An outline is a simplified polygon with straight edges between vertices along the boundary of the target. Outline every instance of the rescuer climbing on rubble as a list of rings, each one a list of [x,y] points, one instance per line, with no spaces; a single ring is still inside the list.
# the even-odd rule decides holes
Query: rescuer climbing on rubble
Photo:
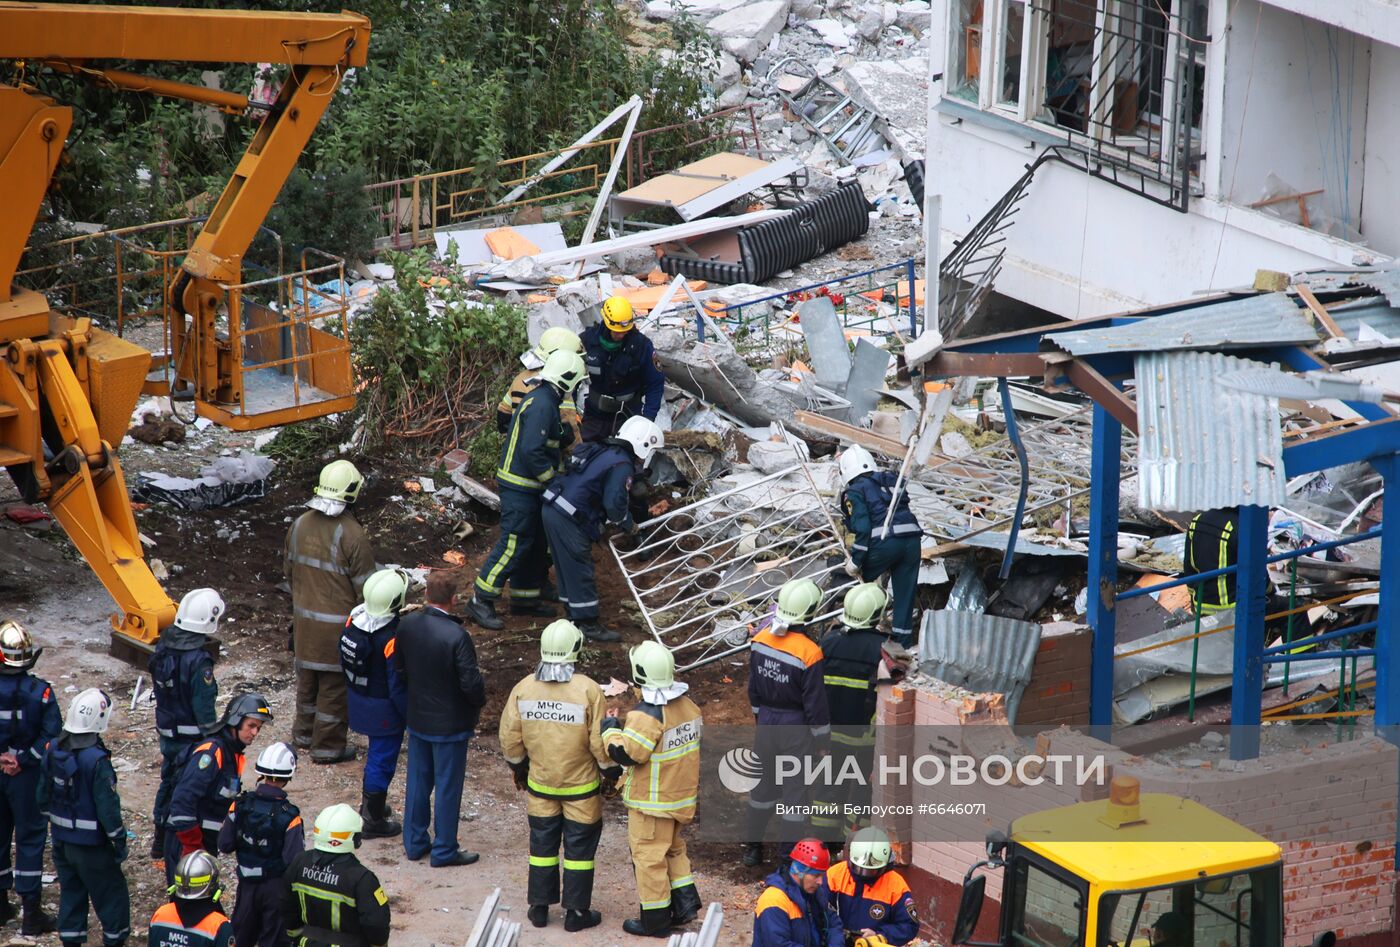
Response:
[[[467,616],[484,628],[498,630],[505,626],[494,607],[508,581],[511,586],[511,614],[553,618],[555,609],[540,599],[549,565],[548,551],[541,523],[542,494],[561,468],[562,447],[568,444],[573,433],[561,418],[561,403],[570,398],[586,373],[582,357],[562,349],[550,355],[540,372],[539,381],[514,413],[502,449],[497,474],[501,506],[500,535],[480,567],[475,583],[475,594],[466,607]]]
[[[584,444],[573,452],[564,475],[545,490],[542,518],[568,616],[589,640],[603,642],[619,641],[621,636],[599,622],[600,606],[592,556],[592,545],[601,539],[605,523],[630,533],[638,531],[630,510],[633,476],[645,469],[665,438],[656,423],[638,416],[624,421],[617,435],[603,442]]]
[[[774,621],[754,638],[750,646],[748,692],[756,723],[753,751],[760,766],[760,780],[749,795],[743,863],[751,868],[763,862],[763,837],[779,800],[783,803],[777,858],[782,862],[794,843],[807,832],[806,806],[809,787],[799,779],[777,780],[776,757],[782,755],[804,757],[825,751],[830,730],[830,719],[823,681],[824,667],[822,650],[807,634],[822,602],[822,590],[810,579],[801,578],[788,581],[779,590]]]
[[[831,737],[832,773],[845,773],[853,760],[856,770],[868,777],[872,772],[874,757],[874,722],[877,698],[876,685],[888,637],[879,630],[879,622],[887,601],[884,591],[874,583],[862,583],[846,591],[841,619],[822,637],[820,645],[824,660],[823,678],[832,727]],[[846,815],[848,804],[851,812],[863,812],[870,801],[870,779],[821,780],[815,788],[816,808],[811,820],[814,830],[832,847],[869,818]]]
[[[23,933],[33,936],[54,930],[53,919],[41,907],[43,859],[46,821],[36,802],[36,789],[40,783],[39,767],[46,745],[60,734],[62,722],[51,684],[31,673],[43,649],[36,649],[29,632],[14,620],[0,622],[0,705],[5,708],[0,714],[0,888],[0,924],[14,918],[14,908],[8,897],[12,885],[21,900]],[[11,837],[14,843],[14,862],[11,866]]]
[[[638,936],[667,937],[672,926],[682,926],[698,916],[701,905],[681,829],[694,820],[698,795],[702,718],[698,706],[685,694],[689,685],[676,681],[674,656],[657,641],[646,641],[629,650],[632,679],[641,692],[641,701],[628,713],[624,724],[611,714],[602,722],[602,736],[611,760],[628,769],[621,797],[629,810],[628,837],[640,907],[640,917],[624,921],[623,931]]]
[[[370,540],[351,512],[364,483],[360,472],[349,461],[335,460],[322,469],[313,499],[306,504],[310,509],[295,521],[287,533],[283,567],[292,591],[297,705],[293,734],[296,747],[309,748],[312,762],[328,764],[355,759],[355,749],[347,742],[347,686],[339,663],[338,642],[347,617],[360,600],[362,586],[376,568]]]
[[[226,609],[225,603],[215,589],[203,588],[188,592],[180,602],[174,624],[162,630],[158,643],[148,663],[156,703],[155,714],[162,764],[152,814],[154,829],[149,857],[156,860],[164,858],[165,821],[177,771],[176,762],[186,749],[218,726],[217,700],[218,688],[213,669],[213,659],[206,647],[217,632],[219,622]]]
[[[654,421],[660,411],[666,380],[656,363],[653,344],[648,337],[635,328],[635,316],[631,303],[623,297],[613,295],[601,307],[601,322],[586,329],[581,337],[588,374],[588,389],[583,409],[582,434],[584,442],[598,442],[615,435],[628,418],[639,416]]]
[[[918,935],[919,919],[907,881],[892,867],[893,851],[889,836],[879,827],[867,827],[855,833],[846,845],[846,858],[829,868],[826,879],[831,905],[839,916],[849,942],[856,936],[878,936],[894,947],[903,947]]]
[[[830,856],[824,844],[816,838],[805,838],[796,842],[780,868],[769,875],[755,907],[752,947],[843,947],[845,940],[841,921],[831,904],[826,887],[826,872],[830,865]]]
[[[534,388],[538,382],[539,373],[548,357],[556,351],[566,351],[582,356],[584,350],[578,335],[567,328],[556,326],[544,330],[535,346],[521,355],[520,360],[525,368],[517,373],[498,405],[496,419],[498,432],[504,434],[508,432],[512,416],[523,400]],[[580,441],[580,419],[572,394],[561,402],[560,412],[563,422],[572,429],[574,444]]]
[[[393,819],[387,798],[403,743],[405,731],[406,696],[394,670],[393,661],[399,617],[406,600],[409,583],[407,574],[398,569],[386,569],[375,572],[364,585],[364,600],[350,614],[340,638],[340,658],[349,693],[349,720],[351,729],[369,738],[362,780],[361,816],[365,819],[364,837],[372,839],[399,836],[403,825]]]
[[[231,802],[240,791],[245,750],[256,738],[265,723],[273,720],[266,698],[256,693],[245,693],[234,697],[228,702],[220,728],[203,741],[187,748],[180,762],[168,813],[165,856],[167,881],[174,884],[174,871],[183,856],[202,849],[217,854],[217,840]]]
[[[595,856],[602,829],[602,792],[604,781],[614,786],[623,769],[607,755],[599,726],[605,716],[605,701],[599,684],[576,670],[584,637],[572,622],[561,619],[544,628],[540,641],[540,664],[512,689],[501,712],[499,735],[501,751],[514,775],[516,787],[528,791],[527,813],[529,837],[527,904],[529,921],[537,928],[547,926],[549,905],[560,903],[560,850],[562,841],[562,897],[566,931],[579,931],[599,925],[602,915],[591,909]]]
[[[320,811],[313,826],[313,848],[296,856],[285,872],[284,919],[289,939],[300,947],[382,947],[388,943],[391,930],[391,914],[388,898],[375,874],[359,862],[355,852],[362,840],[363,820],[349,805],[335,804]]]
[[[892,639],[907,648],[913,640],[913,610],[919,570],[921,529],[910,508],[907,491],[902,489],[895,495],[897,476],[891,472],[878,470],[873,457],[862,447],[855,445],[841,452],[838,469],[844,486],[841,499],[846,528],[856,535],[850,556],[863,581],[874,582],[889,573],[892,596]],[[894,508],[887,529],[885,523],[892,504]]]

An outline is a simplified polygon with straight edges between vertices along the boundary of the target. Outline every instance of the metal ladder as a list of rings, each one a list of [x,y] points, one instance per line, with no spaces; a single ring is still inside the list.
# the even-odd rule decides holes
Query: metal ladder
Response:
[[[877,113],[856,103],[851,96],[818,75],[814,67],[800,57],[788,56],[776,63],[768,72],[767,79],[782,101],[802,123],[818,136],[843,163],[852,164],[855,158],[871,149],[866,147],[872,139],[881,137],[875,125],[879,117]]]

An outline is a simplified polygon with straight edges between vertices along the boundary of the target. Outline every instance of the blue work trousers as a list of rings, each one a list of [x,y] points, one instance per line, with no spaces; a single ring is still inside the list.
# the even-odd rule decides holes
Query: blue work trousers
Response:
[[[153,806],[153,825],[160,827],[164,827],[170,804],[175,782],[179,774],[178,758],[191,741],[160,737],[159,744],[162,760],[160,771],[160,781],[156,791]]]
[[[461,799],[464,784],[468,738],[456,739],[445,742],[429,740],[409,731],[406,798],[404,805],[404,849],[410,860],[417,860],[431,850],[431,863],[439,864],[453,858],[459,850],[457,838]],[[430,845],[428,830],[430,819],[433,824],[433,837]],[[433,813],[430,795],[434,797],[437,813]]]
[[[543,526],[557,574],[560,596],[566,605],[568,616],[572,621],[596,621],[599,616],[599,601],[594,570],[592,541],[585,528],[575,517],[552,504],[545,504],[542,513]]]
[[[387,792],[392,782],[404,737],[404,730],[384,735],[372,735],[368,737],[368,746],[363,775],[362,788],[364,793],[376,793]]]
[[[917,535],[891,537],[873,542],[861,565],[862,581],[876,582],[887,573],[891,575],[892,639],[907,647],[911,644],[913,637],[913,613],[920,561],[920,541]]]
[[[47,821],[39,811],[36,794],[40,774],[38,767],[31,767],[12,776],[0,775],[0,890],[14,889],[22,898],[40,894]],[[14,845],[14,860],[12,869],[11,854],[12,837]]]
[[[481,566],[475,582],[475,594],[483,600],[494,600],[500,597],[506,584],[510,584],[513,599],[538,599],[549,567],[548,549],[543,534],[541,519],[542,493],[502,487],[499,492],[501,504],[500,536]]]
[[[107,947],[126,943],[130,932],[130,898],[126,879],[112,847],[107,844],[88,846],[56,841],[53,846],[53,859],[60,890],[58,917],[59,936],[63,944],[85,944],[87,940],[89,905],[96,914],[103,930],[102,943]]]
[[[283,895],[286,882],[280,877],[261,879],[239,879],[234,913],[231,918],[234,934],[234,943],[243,947],[287,947],[290,943],[283,914]]]

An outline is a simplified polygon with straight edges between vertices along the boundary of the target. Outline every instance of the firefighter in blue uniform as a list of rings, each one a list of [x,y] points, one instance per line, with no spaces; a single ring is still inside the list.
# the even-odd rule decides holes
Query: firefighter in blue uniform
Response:
[[[128,856],[128,839],[110,755],[101,738],[109,723],[113,705],[107,694],[93,687],[78,694],[69,705],[62,735],[48,744],[42,763],[37,802],[51,826],[54,864],[60,889],[58,932],[63,945],[79,945],[87,943],[89,902],[102,927],[104,947],[126,944],[130,929],[130,904],[128,886],[120,865]]]
[[[620,640],[620,635],[599,622],[600,609],[592,556],[592,544],[601,539],[604,522],[632,533],[637,529],[630,511],[632,476],[646,467],[664,439],[660,428],[647,418],[633,417],[624,422],[616,438],[609,438],[605,443],[587,443],[573,451],[566,474],[555,484],[545,489],[542,519],[569,619],[592,641],[607,642]]]
[[[541,524],[542,493],[561,468],[562,450],[573,434],[561,417],[561,406],[577,387],[585,373],[583,358],[572,352],[560,349],[549,356],[539,375],[540,380],[515,411],[503,445],[497,476],[501,506],[500,536],[482,564],[475,581],[475,594],[466,607],[467,616],[486,629],[499,630],[505,625],[494,609],[506,583],[511,583],[511,614],[554,617],[554,608],[540,600],[549,562]]]
[[[617,434],[623,422],[631,417],[640,416],[654,421],[659,412],[664,392],[665,377],[656,364],[652,341],[636,329],[633,308],[625,298],[615,296],[608,299],[602,306],[600,323],[586,329],[581,337],[584,349],[589,383],[583,410],[581,430],[584,442],[598,442]]]
[[[398,569],[383,569],[373,573],[364,585],[364,601],[352,611],[340,638],[340,660],[348,685],[350,727],[369,738],[362,780],[361,815],[364,821],[365,838],[395,837],[402,832],[402,823],[393,820],[387,799],[405,734],[406,695],[392,666],[400,610],[404,607],[410,582],[406,573]]]
[[[849,941],[859,936],[877,936],[893,947],[903,947],[919,935],[919,919],[907,881],[892,866],[892,848],[888,835],[878,827],[868,827],[854,834],[847,845],[846,859],[832,866],[827,873],[827,886],[831,906],[838,914]]]
[[[213,659],[205,647],[217,630],[219,621],[225,610],[225,604],[215,589],[203,588],[191,591],[182,598],[174,624],[163,630],[148,665],[152,678],[156,703],[155,717],[162,760],[160,779],[153,806],[153,835],[149,857],[158,860],[164,857],[165,821],[176,774],[176,762],[185,750],[215,728],[218,720],[217,701],[218,687],[213,670]]]
[[[184,856],[201,849],[216,854],[218,837],[231,803],[240,791],[245,750],[256,738],[263,725],[273,719],[266,699],[258,693],[245,693],[232,698],[228,703],[219,729],[205,740],[187,749],[180,762],[168,815],[165,854],[167,882],[174,883],[174,870]]]
[[[772,625],[758,634],[751,643],[748,692],[756,723],[754,751],[761,768],[759,783],[749,794],[743,863],[752,868],[763,861],[762,840],[779,800],[785,804],[779,836],[778,862],[786,860],[794,843],[806,833],[808,820],[802,811],[807,804],[808,788],[803,781],[791,778],[778,785],[775,764],[778,755],[804,757],[825,751],[831,724],[823,682],[824,668],[822,651],[807,633],[823,599],[821,590],[811,579],[794,579],[784,584],[778,594],[776,612]]]
[[[244,791],[236,798],[220,831],[218,844],[220,852],[236,854],[239,884],[232,922],[235,941],[247,947],[286,947],[288,942],[283,921],[284,872],[291,861],[304,850],[304,830],[299,808],[288,800],[285,788],[296,773],[297,759],[294,749],[286,743],[276,742],[264,749],[254,763],[259,782],[253,791]]]
[[[838,844],[847,834],[868,822],[868,817],[852,818],[844,813],[865,811],[870,803],[870,780],[874,759],[874,724],[877,696],[876,684],[887,638],[877,627],[887,601],[884,591],[875,583],[864,583],[851,588],[844,597],[842,619],[825,634],[819,643],[824,657],[824,682],[832,726],[831,741],[832,773],[844,773],[850,759],[866,778],[860,783],[853,780],[832,780],[816,788],[817,809],[812,818],[812,826],[829,845]]]
[[[41,907],[41,882],[46,824],[35,802],[40,762],[46,744],[60,733],[61,721],[50,684],[30,673],[43,649],[36,649],[28,632],[15,621],[0,622],[0,894],[0,924],[15,917],[15,909],[8,896],[12,885],[20,897],[23,910],[22,930],[27,936],[54,931],[53,920]],[[14,841],[14,864],[11,868],[11,837]]]
[[[839,472],[844,485],[842,504],[846,528],[856,535],[850,555],[864,582],[875,582],[887,573],[891,576],[892,607],[892,638],[906,648],[912,643],[914,602],[920,563],[920,539],[922,531],[910,508],[907,491],[901,490],[897,498],[893,495],[897,477],[891,472],[878,470],[872,456],[858,445],[843,451],[839,459]],[[895,511],[886,530],[885,519],[893,502]]]

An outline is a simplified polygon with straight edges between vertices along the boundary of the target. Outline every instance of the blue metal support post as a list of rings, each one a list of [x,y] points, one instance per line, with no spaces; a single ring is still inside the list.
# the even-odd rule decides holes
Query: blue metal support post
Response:
[[[1383,524],[1381,536],[1380,585],[1381,593],[1375,637],[1376,688],[1374,724],[1378,734],[1392,743],[1400,746],[1400,517],[1393,514],[1400,504],[1392,504],[1392,518],[1396,521]],[[1383,459],[1372,461],[1372,465],[1382,476],[1387,497],[1400,496],[1400,455],[1393,454]]]
[[[915,260],[911,257],[906,262],[906,278],[908,282],[909,294],[909,312],[911,340],[919,335],[919,310],[916,299]],[[898,300],[898,296],[896,291],[896,305]]]
[[[1230,751],[1232,760],[1256,759],[1259,754],[1262,709],[1264,629],[1269,584],[1266,567],[1269,508],[1260,506],[1241,506],[1239,520],[1238,561],[1234,640]]]
[[[1090,689],[1090,722],[1098,738],[1106,741],[1111,739],[1114,650],[1116,639],[1115,597],[1116,593],[1122,427],[1103,406],[1096,403],[1093,410],[1093,423],[1090,498],[1090,530],[1087,609],[1093,637]]]

